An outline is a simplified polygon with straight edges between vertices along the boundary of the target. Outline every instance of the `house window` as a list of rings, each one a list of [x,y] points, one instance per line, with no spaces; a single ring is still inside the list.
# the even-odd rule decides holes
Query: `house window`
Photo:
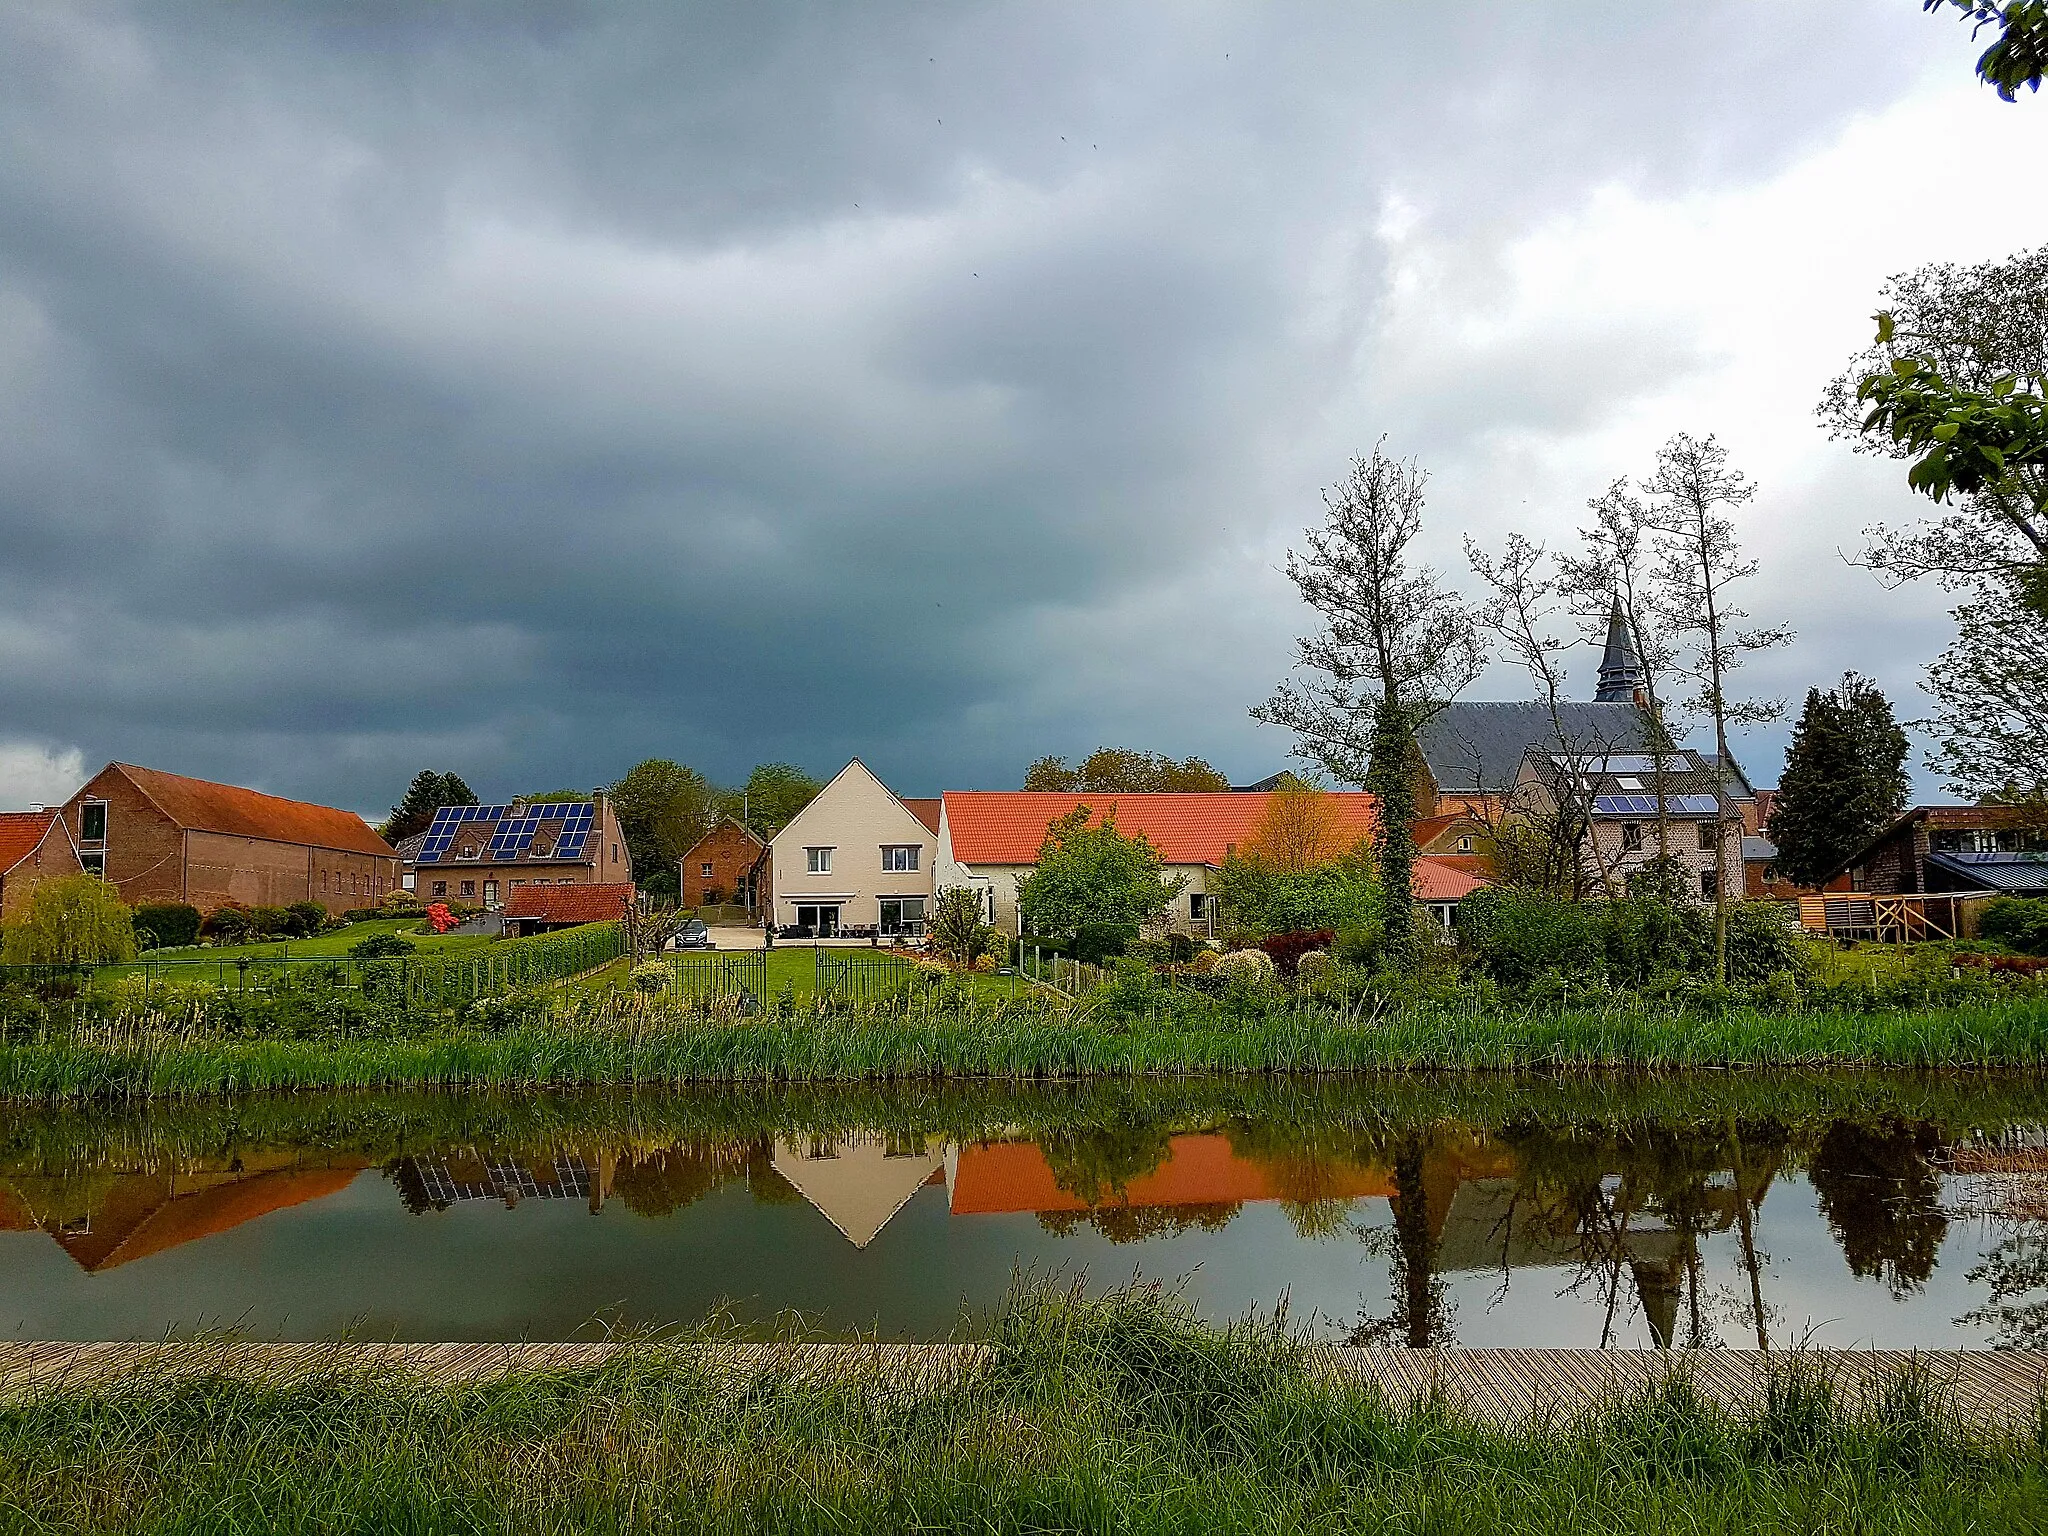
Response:
[[[1619,776],[1616,781],[1619,788],[1624,791],[1640,792],[1644,787],[1640,778],[1629,776]]]
[[[442,880],[432,882],[431,894],[437,897],[445,897],[447,893],[447,882]]]
[[[921,851],[920,845],[893,845],[881,847],[882,868],[884,872],[913,872],[918,870]]]
[[[1461,853],[1471,853],[1473,845],[1473,841],[1471,835],[1461,835],[1457,843],[1457,851]]]
[[[1189,915],[1192,922],[1201,922],[1205,919],[1207,907],[1207,898],[1204,893],[1194,892],[1189,894]]]
[[[826,875],[832,873],[832,856],[834,851],[833,847],[807,847],[805,851],[807,873],[814,875]]]
[[[1710,869],[1700,870],[1699,879],[1702,898],[1711,899],[1715,897],[1718,884],[1717,872]]]
[[[105,873],[105,853],[95,852],[80,854],[80,864],[84,873],[103,878]]]
[[[883,934],[915,933],[922,930],[924,919],[924,900],[920,897],[884,898],[879,901],[879,927]]]
[[[80,840],[87,842],[102,842],[106,841],[108,807],[105,801],[85,801],[80,808]]]
[[[1698,848],[1702,851],[1713,851],[1716,845],[1716,825],[1711,822],[1699,822],[1697,828]]]
[[[1628,822],[1621,825],[1621,847],[1623,852],[1639,852],[1643,845],[1642,827],[1640,823]]]
[[[460,894],[465,897],[475,897],[475,880],[463,880],[460,886]]]
[[[712,862],[702,862],[700,865],[700,874],[702,878],[709,879],[713,877],[714,871],[714,867]]]
[[[488,880],[484,882],[483,900],[487,909],[495,910],[498,905],[498,881]]]

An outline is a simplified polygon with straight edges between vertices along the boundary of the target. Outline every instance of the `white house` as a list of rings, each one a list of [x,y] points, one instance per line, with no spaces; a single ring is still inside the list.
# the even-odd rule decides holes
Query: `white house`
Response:
[[[935,801],[906,801],[898,798],[855,758],[771,841],[775,925],[823,938],[872,927],[884,935],[921,932],[931,894],[937,845]]]

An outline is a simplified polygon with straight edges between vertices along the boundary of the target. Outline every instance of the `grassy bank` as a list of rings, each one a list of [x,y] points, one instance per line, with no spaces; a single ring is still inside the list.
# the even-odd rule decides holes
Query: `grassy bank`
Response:
[[[1200,999],[1161,1012],[1123,1013],[1030,1000],[778,1006],[744,1016],[684,1009],[630,997],[564,999],[354,1021],[299,1038],[217,1037],[201,1016],[137,1011],[34,1031],[0,1044],[0,1101],[40,1102],[413,1085],[474,1088],[926,1080],[950,1077],[1023,1081],[1112,1075],[1727,1068],[2039,1068],[2048,1064],[2048,999],[2035,995],[1918,1009],[1783,1011],[1613,1004],[1597,1009],[1472,1010],[1411,1007],[1389,1012],[1293,1005],[1234,1008]]]
[[[637,1348],[592,1372],[530,1375],[487,1386],[437,1387],[387,1375],[338,1375],[291,1385],[170,1377],[60,1390],[0,1407],[0,1517],[10,1529],[70,1530],[817,1531],[976,1530],[1601,1532],[2040,1529],[2048,1501],[2043,1437],[1971,1438],[1933,1395],[1909,1378],[1869,1401],[1842,1403],[1812,1371],[1790,1366],[1753,1414],[1731,1418],[1678,1381],[1578,1420],[1505,1431],[1484,1427],[1437,1403],[1403,1408],[1317,1369],[1306,1351],[1278,1327],[1205,1328],[1172,1299],[1141,1291],[1087,1301],[1043,1290],[1019,1297],[981,1334],[993,1347],[980,1368],[914,1381],[880,1360],[832,1374],[772,1370],[743,1381],[702,1355]]]

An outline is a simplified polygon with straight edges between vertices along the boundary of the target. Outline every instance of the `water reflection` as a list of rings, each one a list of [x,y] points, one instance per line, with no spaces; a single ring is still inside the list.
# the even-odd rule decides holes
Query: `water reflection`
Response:
[[[829,1329],[873,1327],[900,1337],[945,1332],[964,1304],[990,1304],[1017,1267],[1084,1267],[1103,1280],[1196,1273],[1197,1298],[1223,1316],[1281,1300],[1355,1343],[1777,1347],[1794,1341],[2041,1345],[2048,1335],[2048,1093],[2029,1080],[1736,1080],[1719,1085],[1494,1083],[1184,1084],[1063,1090],[499,1099],[402,1096],[270,1101],[136,1117],[20,1116],[0,1139],[0,1323],[25,1336],[120,1337],[227,1321],[287,1337],[363,1331],[462,1337],[567,1335],[600,1311],[635,1322],[691,1321],[715,1307],[757,1317],[798,1306]]]

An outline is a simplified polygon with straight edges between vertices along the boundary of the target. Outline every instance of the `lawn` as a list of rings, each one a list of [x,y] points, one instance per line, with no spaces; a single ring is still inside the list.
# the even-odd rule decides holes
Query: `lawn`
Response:
[[[420,953],[444,956],[496,942],[488,935],[438,936],[414,932],[422,924],[420,919],[381,919],[354,923],[316,937],[296,939],[272,939],[214,948],[188,948],[146,955],[145,960],[161,964],[185,961],[225,961],[346,956],[354,945],[380,932],[402,934],[417,946]]]

